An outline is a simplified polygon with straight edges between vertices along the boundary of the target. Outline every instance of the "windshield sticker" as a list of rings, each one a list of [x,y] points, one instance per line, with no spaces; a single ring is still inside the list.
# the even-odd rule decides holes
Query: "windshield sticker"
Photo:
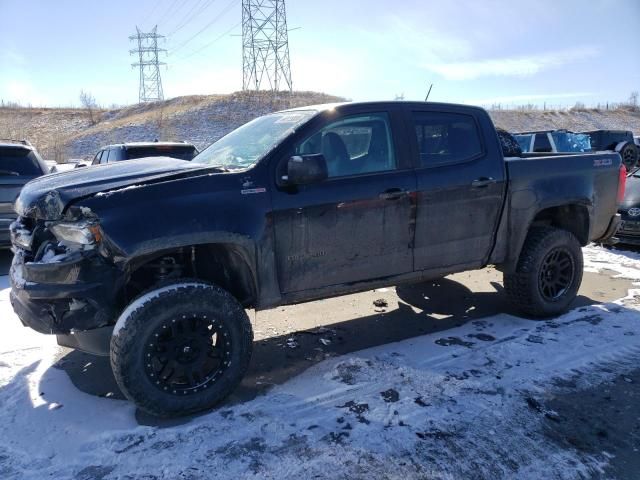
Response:
[[[306,118],[307,117],[303,114],[297,113],[293,113],[289,114],[281,115],[279,119],[274,122],[276,124],[296,124],[300,122]]]
[[[595,159],[594,162],[594,167],[609,166],[613,165],[612,164],[612,159],[610,158],[605,158],[603,159]]]
[[[266,192],[266,188],[255,188],[253,189],[247,189],[241,190],[241,194],[243,195],[254,194],[264,193]]]

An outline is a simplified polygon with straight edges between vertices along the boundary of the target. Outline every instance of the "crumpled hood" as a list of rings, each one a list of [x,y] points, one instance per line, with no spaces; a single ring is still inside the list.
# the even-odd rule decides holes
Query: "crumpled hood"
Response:
[[[15,205],[16,212],[22,216],[29,216],[47,220],[55,220],[59,218],[68,204],[75,199],[87,197],[98,193],[130,186],[201,174],[207,166],[167,157],[155,157],[151,158],[123,161],[102,166],[86,167],[44,176],[27,183],[21,192]]]

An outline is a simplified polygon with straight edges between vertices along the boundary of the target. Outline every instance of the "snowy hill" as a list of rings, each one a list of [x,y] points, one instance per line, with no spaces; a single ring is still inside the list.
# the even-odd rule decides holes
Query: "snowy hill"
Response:
[[[239,92],[235,94],[179,97],[159,103],[135,105],[117,109],[106,110],[99,113],[99,123],[91,125],[87,113],[82,109],[28,108],[0,108],[0,138],[26,138],[34,144],[45,158],[60,161],[70,158],[91,158],[100,147],[107,144],[131,141],[166,140],[183,140],[195,143],[199,148],[203,148],[235,128],[252,119],[263,114],[292,107],[340,101],[345,99],[325,94],[310,92],[295,92],[291,95],[283,94],[276,98],[265,92],[257,93]],[[622,109],[608,110],[581,109],[564,111],[520,110],[493,110],[489,112],[497,125],[510,131],[521,131],[541,129],[564,128],[576,131],[598,129],[625,129],[640,134],[640,113]]]

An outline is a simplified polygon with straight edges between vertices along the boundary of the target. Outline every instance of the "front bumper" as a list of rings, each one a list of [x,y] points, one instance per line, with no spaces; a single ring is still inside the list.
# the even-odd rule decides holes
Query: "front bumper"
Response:
[[[629,245],[640,245],[640,219],[635,220],[631,220],[625,219],[621,224],[615,236],[619,243]]]
[[[74,331],[86,331],[114,324],[118,309],[116,294],[121,283],[121,274],[115,267],[109,264],[94,251],[78,252],[69,256],[69,260],[53,263],[34,263],[26,262],[27,253],[16,248],[10,271],[11,294],[10,299],[14,310],[24,325],[41,333],[66,335]]]

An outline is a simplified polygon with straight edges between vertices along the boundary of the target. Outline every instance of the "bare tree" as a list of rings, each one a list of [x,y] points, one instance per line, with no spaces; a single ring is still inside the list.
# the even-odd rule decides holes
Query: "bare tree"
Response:
[[[91,93],[83,90],[81,90],[79,98],[81,103],[83,107],[87,112],[89,118],[92,125],[98,123],[96,111],[98,107],[95,99]]]
[[[638,107],[639,93],[638,91],[634,91],[630,94],[629,99],[629,104],[634,110]]]

